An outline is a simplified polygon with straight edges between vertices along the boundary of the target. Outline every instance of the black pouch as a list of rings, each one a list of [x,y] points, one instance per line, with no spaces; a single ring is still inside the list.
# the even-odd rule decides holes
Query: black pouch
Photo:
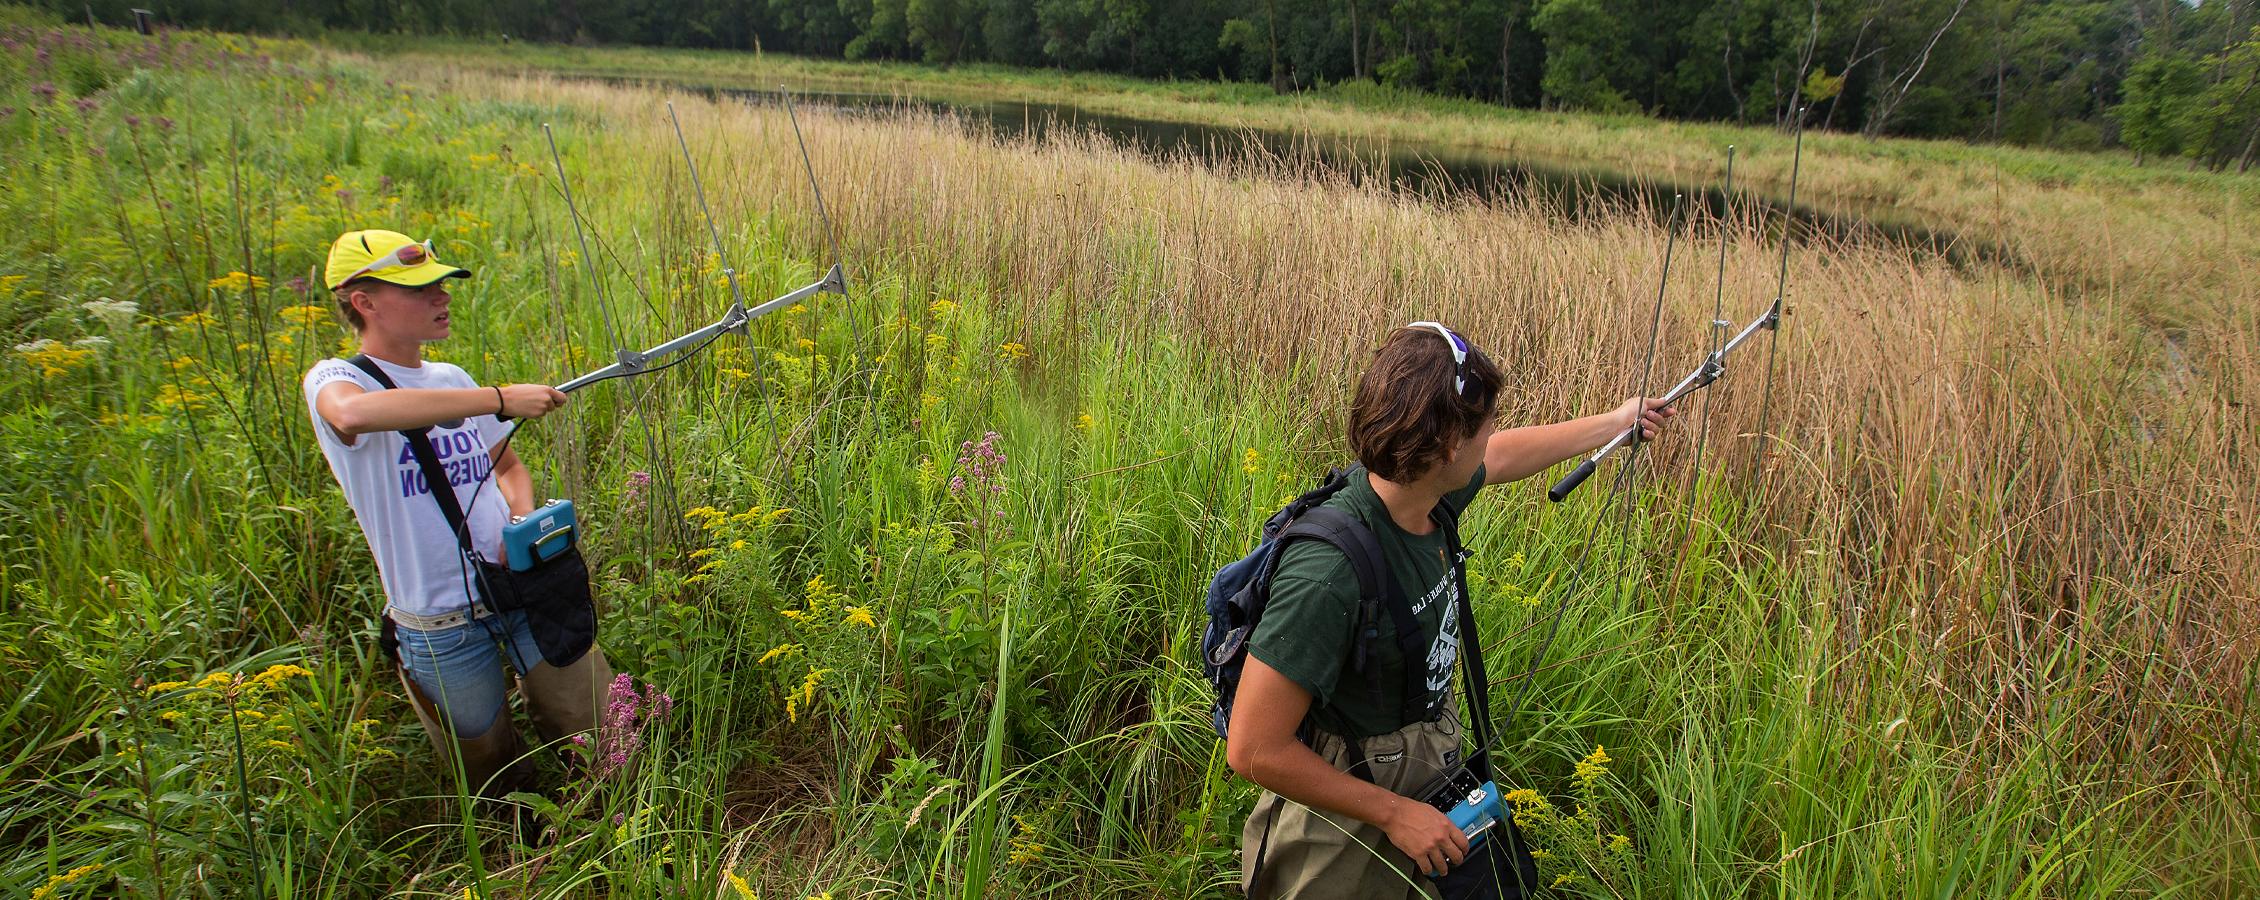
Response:
[[[1518,900],[1539,895],[1539,884],[1536,866],[1522,835],[1509,815],[1501,824],[1504,828],[1494,827],[1482,845],[1474,849],[1464,863],[1454,867],[1435,881],[1444,900]]]
[[[480,562],[482,591],[490,608],[497,612],[525,611],[530,630],[545,661],[561,669],[576,662],[594,645],[595,615],[587,565],[577,545],[561,553],[519,572],[493,563]]]

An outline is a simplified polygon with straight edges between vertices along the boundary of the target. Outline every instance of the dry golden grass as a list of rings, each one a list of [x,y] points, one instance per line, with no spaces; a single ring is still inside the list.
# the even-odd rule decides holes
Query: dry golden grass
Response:
[[[2180,159],[2135,166],[2133,156],[1909,139],[1870,140],[1852,133],[1808,132],[1800,200],[1824,211],[1918,223],[2005,254],[2072,294],[2119,294],[2157,323],[2185,325],[2234,306],[2260,303],[2260,176],[2194,172]],[[1380,144],[1463,150],[1580,172],[1631,174],[1662,183],[1694,185],[1715,181],[1724,146],[1735,143],[1744,151],[1737,181],[1778,200],[1788,192],[1791,135],[1766,127],[1520,110],[1351,90],[1274,98],[1251,86],[1190,83],[1150,84],[1104,75],[974,70],[970,75],[918,66],[836,62],[776,55],[597,48],[459,46],[420,51],[412,45],[398,51],[416,65],[475,66],[501,72],[541,70],[737,87],[771,88],[781,83],[972,101],[1012,100],[1069,105],[1096,113],[1217,126],[1349,137]]]
[[[1779,602],[1839,604],[1851,656],[1890,644],[1916,647],[1931,664],[1919,689],[1950,697],[1957,729],[2022,738],[2068,715],[2066,740],[2090,759],[2243,782],[2214,751],[2245,705],[2260,631],[2260,468],[2247,450],[2259,436],[2245,398],[2260,397],[2260,333],[2242,235],[2192,232],[2181,246],[2139,253],[2109,244],[2116,225],[2083,199],[2038,195],[2013,215],[2060,229],[2042,236],[2062,248],[2091,243],[2103,285],[1992,268],[1966,269],[1884,244],[1798,245],[1789,256],[1789,296],[1767,436],[1756,436],[1767,346],[1761,337],[1713,390],[1710,499],[1667,487],[1658,511],[1720,517],[1809,568],[1821,594]],[[998,145],[941,120],[843,117],[802,110],[817,169],[850,264],[1012,306],[1032,349],[1153,329],[1196,337],[1221,358],[1314,379],[1314,411],[1334,408],[1374,342],[1391,326],[1420,317],[1460,326],[1514,373],[1505,416],[1513,424],[1595,410],[1626,393],[1640,362],[1666,238],[1653,212],[1630,209],[1571,221],[1536,203],[1438,205],[1409,200],[1280,160],[1250,160],[1220,173],[1190,159],[1158,164],[1096,138]],[[805,178],[783,111],[677,97],[721,220],[785,215],[820,256]],[[613,137],[604,166],[582,166],[575,177],[649,179],[672,166],[676,147],[657,91],[429,69],[395,74],[482,96],[562,107]],[[1746,320],[1773,294],[1778,247],[1764,221],[1697,222],[1671,273],[1657,388],[1694,361],[1711,309],[1720,233],[1726,234],[1726,316]],[[2155,325],[2157,297],[2137,295],[2196,267],[2209,272],[2171,330]],[[1820,154],[1806,162],[1815,181],[1871,178],[1919,193],[1932,181],[1865,171],[1839,172]],[[1675,439],[1656,454],[1679,483],[1692,447]],[[1786,166],[1786,145],[1749,151],[1750,169]],[[1658,602],[1687,599],[1657,566]],[[1967,190],[1922,203],[1969,204]]]

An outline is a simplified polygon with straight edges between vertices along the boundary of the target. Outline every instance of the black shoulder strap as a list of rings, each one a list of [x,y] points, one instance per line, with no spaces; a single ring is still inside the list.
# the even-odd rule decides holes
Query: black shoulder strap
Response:
[[[1361,601],[1358,631],[1353,640],[1353,666],[1361,673],[1365,668],[1368,640],[1376,634],[1372,612],[1377,605],[1394,609],[1408,606],[1402,600],[1395,579],[1391,577],[1377,542],[1365,526],[1349,515],[1333,508],[1321,506],[1307,510],[1281,533],[1280,540],[1304,538],[1322,541],[1336,548],[1347,560],[1359,583]],[[1406,624],[1401,617],[1398,622],[1400,629]]]
[[[1457,612],[1461,619],[1460,655],[1465,675],[1470,719],[1479,755],[1492,745],[1492,726],[1490,715],[1489,681],[1482,657],[1482,643],[1478,632],[1466,578],[1465,562],[1469,554],[1463,549],[1457,529],[1457,510],[1441,503],[1431,517],[1445,532],[1457,597]],[[1490,776],[1487,759],[1471,759],[1467,760],[1470,768],[1487,780]]]
[[[468,536],[467,520],[444,469],[428,436],[430,427],[416,429],[404,429],[399,432],[406,440],[425,480],[430,495],[434,498],[463,551],[475,559],[477,555]],[[364,354],[357,354],[346,361],[367,374],[385,389],[396,389],[397,385],[376,363]]]

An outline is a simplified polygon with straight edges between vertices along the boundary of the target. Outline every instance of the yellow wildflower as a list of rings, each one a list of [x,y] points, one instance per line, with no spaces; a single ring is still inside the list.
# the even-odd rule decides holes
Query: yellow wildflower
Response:
[[[177,327],[206,327],[215,326],[219,324],[217,319],[209,313],[204,311],[198,311],[186,315],[177,320]]]
[[[804,706],[812,706],[815,692],[823,677],[833,669],[827,668],[810,670],[804,679],[800,692]]]
[[[275,749],[286,751],[292,751],[296,749],[295,745],[289,742],[278,740],[269,740],[265,742],[268,747]]]
[[[742,539],[738,539],[731,542],[729,549],[736,551],[744,550],[748,546],[748,542]]]
[[[803,304],[796,303],[785,311],[790,315],[796,315],[808,313],[808,308]]]
[[[782,521],[791,514],[792,510],[788,508],[778,508],[767,513],[765,517],[768,522],[772,524]]]
[[[172,371],[177,372],[196,366],[197,362],[194,358],[186,356],[181,356],[168,361],[164,364]]]
[[[282,308],[277,314],[285,321],[302,328],[311,328],[331,320],[331,314],[328,308],[317,305],[298,305]]]
[[[1597,745],[1595,751],[1576,764],[1573,774],[1573,778],[1583,790],[1590,791],[1599,780],[1608,774],[1608,763],[1612,762],[1602,746]]]
[[[797,644],[787,643],[772,648],[757,660],[757,665],[764,665],[781,656],[800,652],[801,646]]]
[[[945,316],[957,310],[959,305],[946,299],[938,299],[929,306],[929,311],[938,317]]]
[[[794,609],[780,610],[780,615],[795,622],[806,624],[809,620],[809,615],[805,611]]]
[[[796,347],[803,352],[812,352],[815,348],[815,344],[813,340],[805,338],[796,339]]]
[[[1628,836],[1620,834],[1612,834],[1607,847],[1610,852],[1623,852],[1628,850],[1631,842]]]
[[[1261,470],[1262,456],[1257,449],[1251,447],[1245,450],[1242,459],[1241,468],[1245,474],[1254,474]]]
[[[294,677],[311,677],[312,673],[308,670],[297,665],[279,664],[270,667],[250,679],[252,683],[260,687],[269,688],[279,686],[282,681]]]
[[[1025,345],[1017,342],[1007,342],[1000,345],[999,358],[1008,361],[1019,361],[1027,358],[1031,354]]]
[[[842,624],[853,624],[876,628],[876,621],[872,614],[865,606],[849,606],[846,611]]]
[[[1579,878],[1573,874],[1561,874],[1552,882],[1552,886],[1557,888],[1566,886],[1575,883]]]
[[[700,548],[690,552],[687,556],[691,559],[701,559],[712,556],[718,551],[712,548]]]
[[[40,339],[15,345],[15,351],[33,366],[40,369],[45,377],[52,378],[63,376],[71,369],[83,364],[95,354],[91,348],[70,346],[51,339]]]
[[[199,688],[214,689],[229,687],[236,683],[236,677],[226,672],[215,672],[209,674],[194,685]]]
[[[182,388],[175,384],[167,383],[159,386],[157,394],[153,401],[158,408],[167,411],[200,411],[208,408],[209,396],[198,392]]]
[[[1094,426],[1094,419],[1088,412],[1078,413],[1075,426],[1078,430],[1089,432]]]
[[[750,379],[751,373],[747,370],[731,367],[724,367],[720,371],[725,375],[735,380],[743,381]]]
[[[742,900],[758,900],[758,896],[743,877],[734,872],[729,872],[726,877],[728,882]]]
[[[232,271],[226,275],[208,281],[208,288],[220,290],[259,290],[268,287],[267,279],[239,271]]]
[[[58,889],[79,881],[99,871],[104,867],[100,864],[92,864],[78,867],[51,877],[39,888],[32,892],[30,900],[46,900],[54,895]]]
[[[183,681],[163,681],[151,685],[145,688],[145,695],[153,695],[189,686]]]
[[[158,716],[159,720],[168,723],[180,723],[186,720],[186,714],[178,710],[169,710],[162,713]]]
[[[788,697],[785,708],[790,722],[797,723],[797,699],[792,697]]]

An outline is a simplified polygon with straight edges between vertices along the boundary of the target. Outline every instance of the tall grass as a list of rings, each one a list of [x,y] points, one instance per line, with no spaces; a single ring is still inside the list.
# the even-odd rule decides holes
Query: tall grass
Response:
[[[1335,436],[1346,385],[1379,335],[1412,317],[1452,320],[1510,367],[1510,423],[1597,410],[1631,389],[1665,236],[1642,209],[1567,220],[1540,202],[1421,204],[1288,159],[1154,163],[1094,137],[998,143],[942,117],[803,117],[856,293],[773,315],[708,357],[657,377],[593,388],[521,438],[541,488],[587,507],[609,652],[678,702],[631,765],[601,782],[558,771],[534,806],[556,834],[529,848],[457,806],[372,646],[376,585],[359,537],[313,448],[295,378],[343,336],[291,282],[341,229],[382,225],[439,237],[441,257],[473,267],[441,356],[492,380],[558,380],[602,363],[615,339],[636,347],[710,320],[728,300],[658,92],[529,78],[239,38],[15,28],[0,76],[0,143],[13,161],[0,201],[17,254],[0,267],[0,319],[21,344],[1,379],[0,670],[12,673],[0,794],[0,885],[81,895],[416,894],[781,896],[955,893],[974,874],[991,896],[1223,896],[1251,787],[1228,776],[1204,727],[1195,599],[1214,566],[1244,551],[1261,516],[1343,451]],[[1771,433],[1758,435],[1755,353],[1714,389],[1706,478],[1691,484],[1689,440],[1657,444],[1630,518],[1586,500],[1549,508],[1530,484],[1495,492],[1471,514],[1475,588],[1499,692],[1533,689],[1502,774],[1556,804],[1548,874],[1591,896],[2235,895],[2260,880],[2247,712],[2255,653],[2253,424],[2260,313],[2197,293],[2169,332],[2150,297],[1848,243],[1794,248]],[[762,296],[806,283],[832,261],[783,111],[676,97],[733,264]],[[1752,314],[1773,292],[1774,225],[1739,214],[1691,228],[1693,248],[1723,240],[1730,314]],[[1710,266],[1679,266],[1666,290],[1665,343],[1691,362],[1710,316]],[[593,243],[583,259],[535,150],[541,123],[554,124]],[[1546,666],[1523,672],[1594,517],[1601,539]],[[1000,493],[954,487],[968,443],[995,431]],[[1615,762],[1604,777],[1570,777],[1599,744]],[[1746,166],[1780,166],[1779,148],[1744,146]],[[226,739],[254,720],[281,746]]]

